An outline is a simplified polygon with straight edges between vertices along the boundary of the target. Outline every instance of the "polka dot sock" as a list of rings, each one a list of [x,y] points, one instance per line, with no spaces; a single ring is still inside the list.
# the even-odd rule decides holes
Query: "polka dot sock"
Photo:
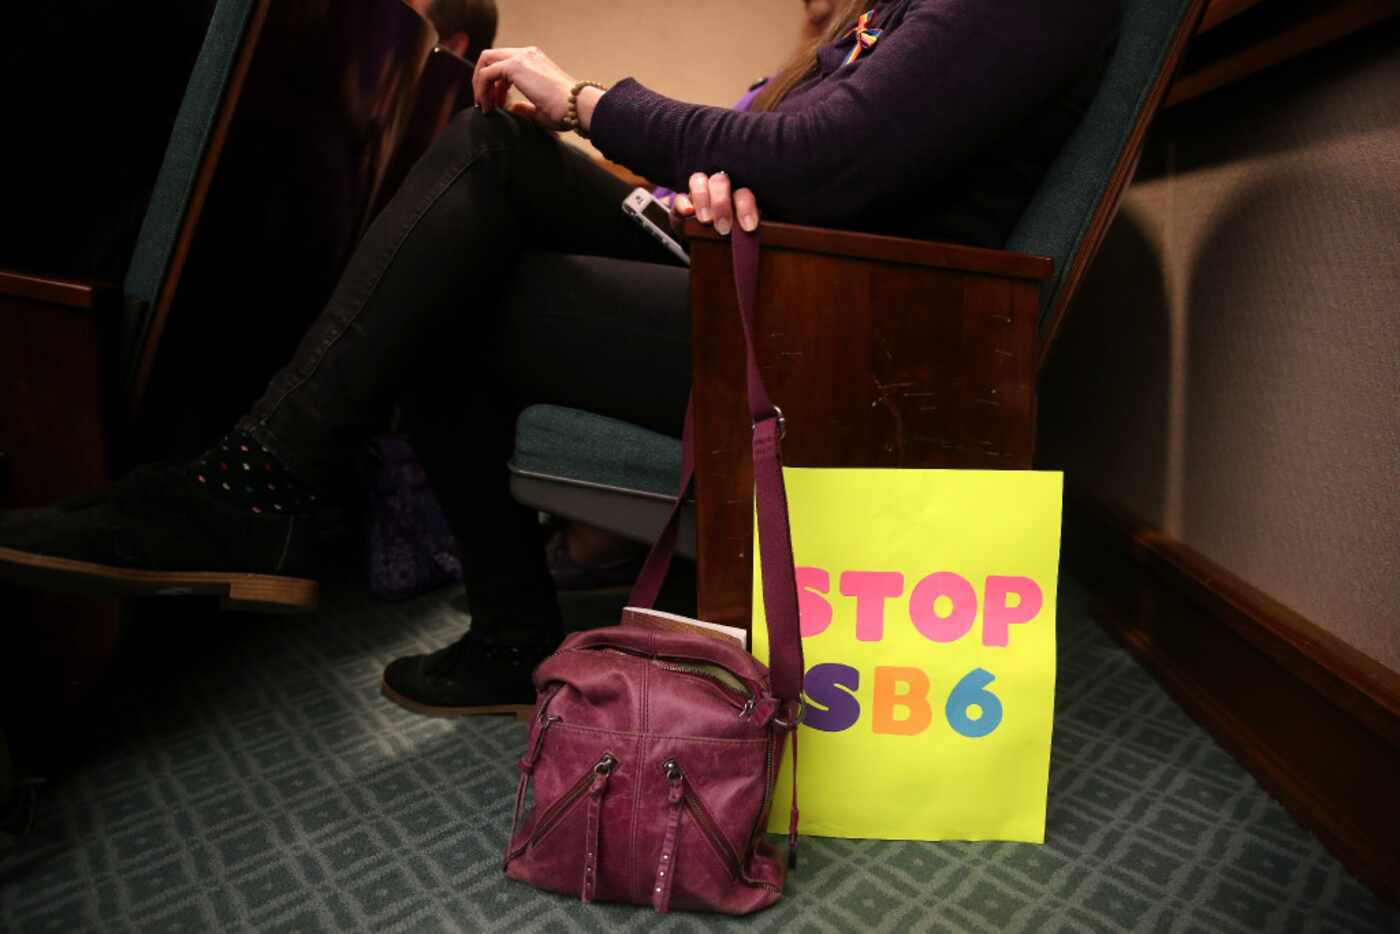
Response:
[[[192,479],[215,494],[256,514],[279,515],[305,514],[316,508],[318,497],[317,490],[294,477],[275,456],[246,432],[237,429],[225,437],[201,457],[188,466]]]

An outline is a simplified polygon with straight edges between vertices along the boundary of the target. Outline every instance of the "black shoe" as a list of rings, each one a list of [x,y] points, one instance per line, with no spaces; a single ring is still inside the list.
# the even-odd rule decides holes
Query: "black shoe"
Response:
[[[106,488],[87,492],[64,499],[58,503],[47,506],[0,511],[0,530],[10,530],[68,512],[84,509],[99,502],[106,493]]]
[[[534,708],[535,694],[531,679],[534,668],[556,648],[559,640],[522,645],[507,645],[491,642],[470,631],[455,643],[434,653],[396,659],[387,666],[381,679],[381,692],[388,699],[411,712],[438,717],[454,717],[491,714],[511,714],[527,720]]]
[[[25,510],[0,521],[0,577],[45,589],[102,596],[213,594],[221,597],[225,606],[271,610],[314,609],[319,587],[312,573],[316,521],[313,517],[254,514],[199,487],[181,465],[159,465],[140,468],[110,487],[40,510]]]

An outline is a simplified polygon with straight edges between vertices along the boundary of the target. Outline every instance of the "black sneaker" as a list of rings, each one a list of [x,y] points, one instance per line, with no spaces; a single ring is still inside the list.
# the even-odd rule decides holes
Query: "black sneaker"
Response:
[[[0,578],[44,589],[101,596],[213,594],[222,598],[224,606],[279,611],[315,608],[319,587],[311,572],[316,519],[308,515],[278,516],[251,513],[196,485],[182,465],[156,465],[137,469],[114,485],[41,510],[26,510],[0,522]]]
[[[452,645],[427,655],[408,656],[394,660],[386,668],[381,679],[381,692],[387,699],[412,712],[435,717],[454,717],[494,714],[509,714],[528,720],[536,699],[531,677],[535,667],[557,647],[557,643],[540,642],[523,645],[508,645],[491,642],[470,631]]]

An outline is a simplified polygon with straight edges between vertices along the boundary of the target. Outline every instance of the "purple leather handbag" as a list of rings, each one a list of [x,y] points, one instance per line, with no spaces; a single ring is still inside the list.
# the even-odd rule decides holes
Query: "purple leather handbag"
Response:
[[[662,913],[675,908],[746,915],[780,899],[787,867],[795,864],[797,823],[795,770],[786,864],[764,836],[786,738],[792,735],[795,765],[803,667],[793,563],[780,458],[782,414],[769,400],[754,360],[750,330],[757,278],[757,236],[735,229],[732,235],[735,277],[745,332],[764,602],[771,641],[771,671],[731,639],[684,625],[685,620],[651,609],[673,554],[680,507],[693,479],[692,412],[687,411],[681,489],[668,523],[644,565],[619,625],[571,635],[534,673],[537,701],[524,755],[504,869],[511,878],[583,899],[648,904]],[[533,808],[523,812],[533,782]]]

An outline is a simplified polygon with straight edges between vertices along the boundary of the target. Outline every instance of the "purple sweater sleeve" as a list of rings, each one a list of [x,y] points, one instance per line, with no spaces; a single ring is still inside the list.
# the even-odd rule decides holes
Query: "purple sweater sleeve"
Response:
[[[591,139],[606,156],[662,184],[682,187],[691,172],[727,170],[736,185],[752,187],[763,210],[796,222],[838,224],[855,220],[899,192],[919,190],[959,167],[1026,116],[1099,55],[1116,22],[1117,0],[912,0],[901,5],[903,16],[857,64],[841,66],[797,89],[776,112],[744,113],[674,101],[626,78],[602,96],[592,117]]]

